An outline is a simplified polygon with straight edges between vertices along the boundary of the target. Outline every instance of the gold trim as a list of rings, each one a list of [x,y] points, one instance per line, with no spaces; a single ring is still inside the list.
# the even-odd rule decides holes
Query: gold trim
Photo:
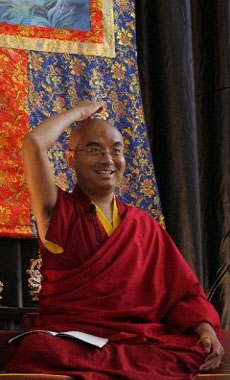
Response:
[[[115,49],[114,28],[113,5],[113,0],[102,0],[103,8],[103,30],[104,42],[100,44],[98,43],[83,42],[63,41],[55,39],[35,38],[23,37],[15,35],[0,34],[0,46],[6,48],[12,48],[48,52],[52,52],[72,54],[91,55],[108,57],[113,58],[115,57]]]
[[[199,378],[205,377],[203,378],[208,377],[217,377],[217,376],[219,377],[230,376],[230,373],[226,374],[228,373],[224,374],[200,374],[196,377]]]

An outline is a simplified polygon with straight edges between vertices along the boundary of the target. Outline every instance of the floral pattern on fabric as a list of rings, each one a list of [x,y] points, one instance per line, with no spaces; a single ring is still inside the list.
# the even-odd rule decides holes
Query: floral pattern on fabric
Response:
[[[0,49],[0,126],[1,124],[0,133],[0,229],[1,236],[20,237],[31,235],[30,220],[30,210],[28,190],[25,184],[23,171],[22,156],[22,149],[23,139],[28,130],[29,116],[27,103],[28,91],[27,68],[27,55],[24,51]]]

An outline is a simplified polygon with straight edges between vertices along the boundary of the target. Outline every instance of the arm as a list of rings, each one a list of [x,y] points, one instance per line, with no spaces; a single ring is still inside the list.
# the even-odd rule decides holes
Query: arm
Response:
[[[203,344],[206,355],[205,359],[203,363],[200,367],[200,370],[205,371],[216,368],[218,368],[221,363],[224,354],[224,350],[213,328],[209,323],[204,322],[194,327],[194,331],[200,336],[198,343]]]
[[[165,286],[166,293],[168,297],[167,303],[168,307],[168,311],[164,316],[164,321],[184,333],[193,331],[199,336],[198,343],[203,345],[205,353],[205,359],[199,370],[207,370],[218,367],[221,362],[224,352],[223,348],[217,337],[214,328],[218,328],[220,324],[219,317],[214,307],[208,302],[203,289],[200,284],[196,276],[178,250],[175,244],[167,233],[158,225],[156,225],[158,233],[158,254],[166,258],[161,262],[165,265],[162,269],[158,267],[158,271],[163,273],[163,278],[165,278],[165,285],[162,284],[162,290]]]
[[[53,145],[54,145],[58,138],[64,131],[68,127],[74,122],[83,120],[102,110],[105,106],[105,104],[101,102],[95,102],[83,101],[80,104],[73,108],[60,114],[54,116],[44,121],[36,128],[31,131],[25,139],[24,144],[24,168],[26,181],[30,192],[32,208],[36,219],[39,235],[42,242],[46,242],[45,238],[49,225],[50,220],[52,215],[52,211],[56,203],[57,197],[57,190],[53,173],[47,154],[47,150]]]

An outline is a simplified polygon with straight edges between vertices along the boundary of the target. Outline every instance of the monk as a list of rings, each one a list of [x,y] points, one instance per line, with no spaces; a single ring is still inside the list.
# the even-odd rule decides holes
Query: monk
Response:
[[[77,379],[94,380],[138,380],[195,379],[198,372],[218,368],[225,353],[218,336],[220,325],[218,314],[208,301],[196,276],[185,261],[170,237],[147,212],[121,202],[114,193],[123,175],[125,167],[124,142],[121,133],[111,124],[92,116],[106,108],[104,102],[84,101],[75,107],[44,121],[26,137],[24,147],[24,159],[26,180],[30,191],[32,208],[36,219],[43,264],[42,269],[43,280],[40,298],[40,309],[34,330],[78,331],[108,340],[104,347],[96,347],[88,342],[49,335],[45,332],[33,331],[12,343],[14,354],[8,366],[8,372],[48,373],[72,376]],[[66,193],[56,186],[54,175],[47,156],[47,151],[73,122],[79,123],[71,132],[66,162],[76,171],[77,184],[72,193]]]

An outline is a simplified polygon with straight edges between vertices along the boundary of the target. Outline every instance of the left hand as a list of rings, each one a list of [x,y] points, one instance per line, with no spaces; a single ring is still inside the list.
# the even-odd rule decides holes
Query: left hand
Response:
[[[206,371],[217,368],[220,366],[224,353],[224,349],[219,340],[212,326],[208,323],[204,322],[194,328],[195,331],[200,337],[199,341],[198,339],[198,344],[202,344],[204,348],[206,355],[204,362],[202,364],[199,369],[202,371]]]
[[[97,113],[103,112],[105,110],[106,106],[107,105],[103,102],[94,101],[90,101],[84,100],[86,101],[81,101],[78,105],[73,108],[72,107],[72,112],[74,112],[76,116],[75,121],[81,121],[86,119],[92,116]]]

